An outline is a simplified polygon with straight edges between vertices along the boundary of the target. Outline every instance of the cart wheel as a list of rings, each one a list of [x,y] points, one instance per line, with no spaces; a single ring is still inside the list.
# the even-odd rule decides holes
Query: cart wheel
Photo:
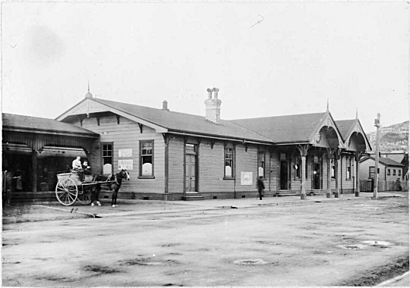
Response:
[[[56,191],[55,189],[57,199],[62,205],[67,206],[73,205],[76,201],[78,196],[78,188],[76,184],[73,179],[69,178],[67,178],[59,181],[56,186]]]
[[[83,205],[89,205],[91,202],[91,195],[93,188],[94,187],[88,187],[82,186],[82,189],[79,191],[77,199],[78,202]]]

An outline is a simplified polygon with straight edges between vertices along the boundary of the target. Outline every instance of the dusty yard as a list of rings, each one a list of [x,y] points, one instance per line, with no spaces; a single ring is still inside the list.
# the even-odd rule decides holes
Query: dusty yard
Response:
[[[11,224],[3,225],[3,286],[230,286],[293,286],[372,285],[408,268],[409,240],[408,197],[384,197],[374,201],[364,197],[357,199],[325,202],[318,196],[317,201],[284,203],[274,203],[246,208],[226,205],[210,210],[198,205],[196,211],[165,212],[160,214],[132,215],[94,219],[81,219]]]

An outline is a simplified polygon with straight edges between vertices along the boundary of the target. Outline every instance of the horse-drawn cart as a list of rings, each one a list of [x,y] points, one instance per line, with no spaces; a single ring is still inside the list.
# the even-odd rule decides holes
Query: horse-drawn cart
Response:
[[[104,184],[109,185],[115,181],[110,181],[109,177],[104,181],[96,181],[95,177],[91,175],[84,175],[84,180],[82,181],[80,180],[80,176],[78,172],[71,172],[69,173],[61,173],[57,175],[58,182],[57,182],[55,191],[57,200],[64,206],[68,206],[72,205],[76,202],[83,204],[90,204],[92,199],[92,193],[95,193],[99,185]]]

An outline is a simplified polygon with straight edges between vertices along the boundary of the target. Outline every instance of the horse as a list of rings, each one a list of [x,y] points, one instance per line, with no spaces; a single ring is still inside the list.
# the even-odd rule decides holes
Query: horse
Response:
[[[121,169],[119,172],[113,175],[105,176],[101,175],[97,175],[94,179],[94,181],[106,181],[112,191],[112,198],[111,203],[112,207],[116,207],[117,205],[117,200],[118,192],[122,184],[122,180],[125,179],[130,180],[129,172],[125,169]],[[91,197],[91,204],[93,207],[96,203],[98,206],[102,206],[101,205],[99,201],[99,194],[101,190],[101,183],[100,183],[95,186],[95,188],[92,192]]]

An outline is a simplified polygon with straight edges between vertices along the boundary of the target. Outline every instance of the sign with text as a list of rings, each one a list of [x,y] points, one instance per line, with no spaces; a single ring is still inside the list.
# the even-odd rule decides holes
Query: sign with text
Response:
[[[119,157],[123,158],[124,157],[132,157],[132,149],[119,149],[119,151],[118,149]]]
[[[131,159],[121,159],[123,160],[118,160],[118,169],[122,169],[133,170],[133,160]]]
[[[241,172],[241,185],[252,185],[253,183],[253,172]]]

